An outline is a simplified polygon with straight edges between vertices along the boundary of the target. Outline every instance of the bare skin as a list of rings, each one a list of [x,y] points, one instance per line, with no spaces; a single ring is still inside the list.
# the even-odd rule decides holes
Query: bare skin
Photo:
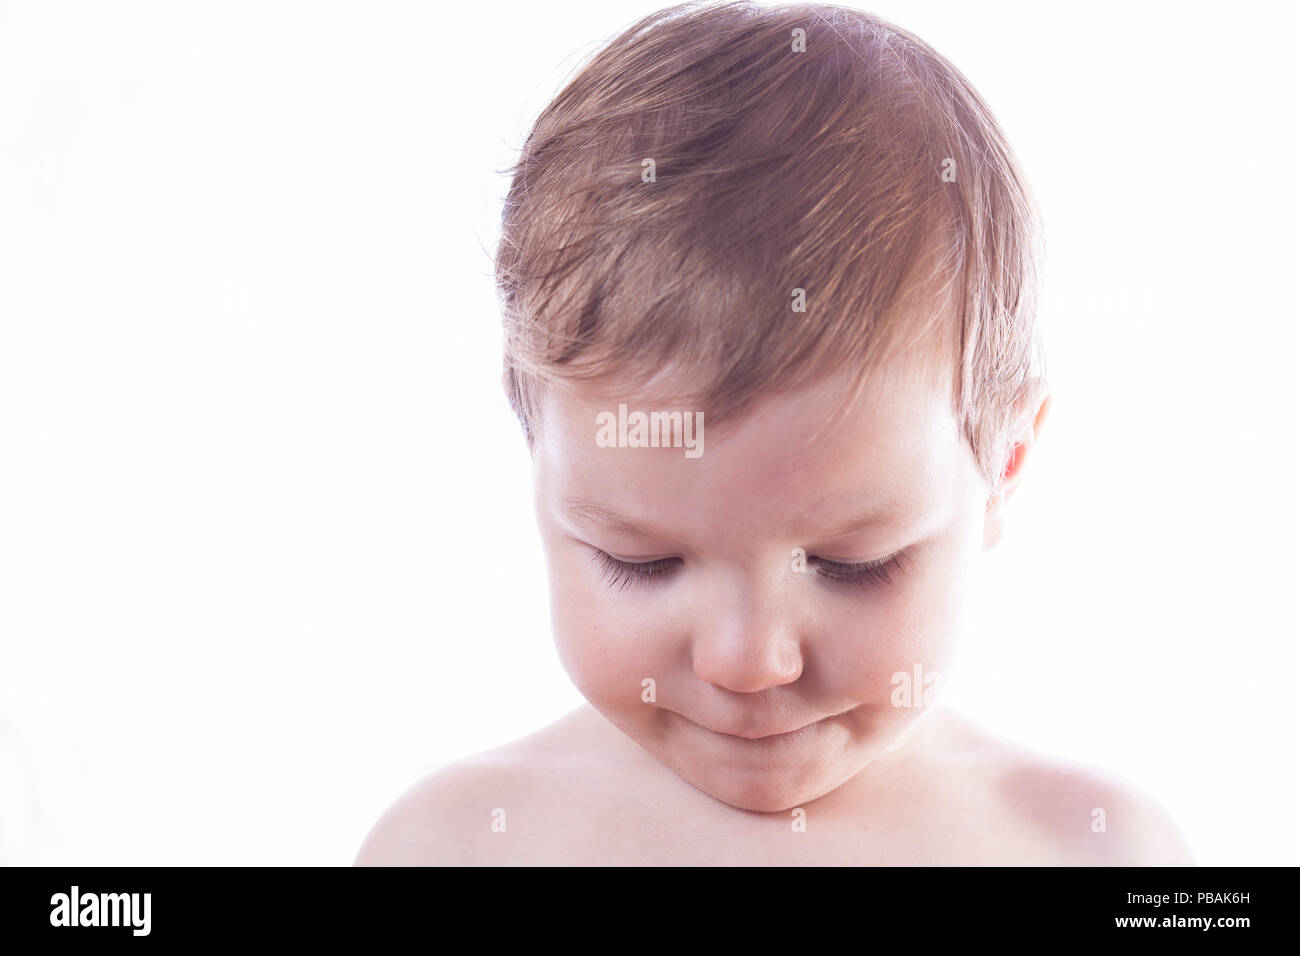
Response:
[[[962,437],[946,381],[922,355],[903,358],[857,393],[837,379],[767,397],[725,428],[707,427],[694,458],[681,446],[612,445],[599,439],[598,422],[623,402],[637,409],[682,409],[665,397],[549,386],[533,451],[535,501],[551,586],[552,627],[560,660],[589,704],[531,736],[452,765],[409,789],[376,825],[356,858],[360,864],[1186,864],[1192,859],[1176,827],[1151,799],[1113,775],[1027,750],[982,729],[942,706],[940,690],[962,627],[964,594],[979,556],[1001,538],[1005,505],[1018,484],[1048,408],[1046,387],[1036,388],[993,482]]]
[[[903,865],[1099,865],[1194,865],[1195,861],[1176,826],[1156,803],[1125,781],[1096,768],[1060,760],[1014,745],[941,705],[919,722],[906,743],[866,774],[803,807],[805,828],[797,833],[794,813],[743,811],[707,796],[664,768],[588,705],[531,735],[441,769],[410,787],[375,825],[356,858],[356,865]],[[1090,822],[1095,808],[1106,809],[1106,831],[1095,833]],[[504,810],[505,830],[493,830],[494,811]]]

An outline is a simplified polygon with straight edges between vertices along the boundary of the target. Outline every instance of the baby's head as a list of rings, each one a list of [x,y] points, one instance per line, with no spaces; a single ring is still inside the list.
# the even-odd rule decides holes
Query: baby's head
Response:
[[[813,4],[770,7],[738,4],[675,7],[643,19],[595,56],[540,115],[513,173],[496,265],[506,324],[506,388],[532,449],[539,521],[549,565],[555,638],[564,666],[593,707],[684,779],[720,800],[750,810],[782,810],[823,796],[885,753],[933,703],[959,629],[962,598],[973,561],[1000,536],[1003,509],[1047,408],[1035,320],[1040,228],[1024,177],[988,107],[958,71],[917,38],[859,10]]]

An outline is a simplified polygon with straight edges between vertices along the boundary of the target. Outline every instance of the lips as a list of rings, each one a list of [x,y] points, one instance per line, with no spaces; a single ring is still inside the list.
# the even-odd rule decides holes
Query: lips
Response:
[[[772,737],[780,737],[799,732],[813,726],[821,721],[815,721],[811,723],[803,725],[792,730],[768,732],[760,732],[746,731],[742,732],[716,731],[727,735],[749,740],[764,739]]]
[[[739,729],[734,731],[715,730],[704,723],[699,725],[720,734],[747,740],[759,740],[777,738],[790,737],[812,729],[824,722],[848,712],[847,710],[824,717],[788,730]]]

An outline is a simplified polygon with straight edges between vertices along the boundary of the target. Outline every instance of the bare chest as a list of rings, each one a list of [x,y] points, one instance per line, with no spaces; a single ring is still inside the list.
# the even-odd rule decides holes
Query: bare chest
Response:
[[[569,792],[563,801],[544,801],[514,829],[493,836],[488,862],[532,865],[655,866],[802,866],[1052,865],[1063,862],[1041,835],[979,794],[943,799],[890,800],[887,804],[831,813],[814,805],[779,813],[750,813],[710,801],[674,798],[670,795],[601,792]]]

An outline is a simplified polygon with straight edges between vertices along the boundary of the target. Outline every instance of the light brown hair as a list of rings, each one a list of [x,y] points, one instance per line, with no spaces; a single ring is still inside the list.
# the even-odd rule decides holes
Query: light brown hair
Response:
[[[717,425],[741,413],[756,399],[848,370],[858,385],[889,356],[919,340],[949,343],[954,409],[986,482],[997,483],[1013,432],[1027,420],[1029,392],[1042,360],[1036,317],[1042,234],[1032,194],[1000,126],[969,80],[919,38],[869,13],[821,3],[764,6],[744,0],[720,4],[685,3],[644,17],[600,50],[539,115],[512,170],[495,267],[505,326],[505,387],[531,445],[546,382],[646,382],[658,373],[677,368],[684,394]],[[952,308],[916,311],[919,290]],[[807,295],[807,312],[791,311],[796,287]],[[654,181],[643,175],[645,158],[654,160]]]

